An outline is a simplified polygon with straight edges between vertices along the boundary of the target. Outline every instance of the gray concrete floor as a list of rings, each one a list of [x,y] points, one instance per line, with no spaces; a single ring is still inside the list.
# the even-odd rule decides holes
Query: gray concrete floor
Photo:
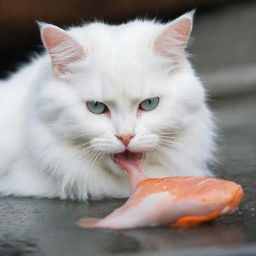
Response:
[[[149,228],[122,231],[82,229],[74,224],[77,219],[84,216],[104,216],[123,203],[122,200],[103,201],[86,203],[82,202],[40,199],[7,197],[0,198],[0,255],[7,256],[19,255],[24,256],[60,256],[109,255],[193,255],[197,256],[216,255],[256,255],[256,131],[256,120],[255,116],[256,106],[256,95],[252,94],[234,98],[215,99],[210,102],[215,111],[220,130],[220,137],[219,141],[220,149],[218,154],[220,161],[214,168],[217,176],[233,180],[241,184],[245,191],[245,197],[239,209],[232,215],[223,217],[213,222],[185,230],[173,228]]]

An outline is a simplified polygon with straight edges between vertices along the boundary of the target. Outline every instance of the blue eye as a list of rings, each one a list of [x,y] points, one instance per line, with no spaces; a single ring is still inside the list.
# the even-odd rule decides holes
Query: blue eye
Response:
[[[152,97],[154,98],[150,98],[145,100],[140,103],[139,108],[145,111],[150,111],[156,108],[159,102],[159,97]]]
[[[104,113],[108,111],[108,108],[104,103],[96,101],[88,101],[87,104],[88,109],[93,113],[96,114],[100,114]]]

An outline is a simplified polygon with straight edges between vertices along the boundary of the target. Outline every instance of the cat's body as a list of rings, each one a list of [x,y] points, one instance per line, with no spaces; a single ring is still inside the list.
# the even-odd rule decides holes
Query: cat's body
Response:
[[[49,54],[45,54],[35,59],[29,64],[5,81],[0,82],[0,194],[10,195],[69,198],[80,199],[97,199],[105,197],[127,197],[130,191],[127,176],[114,162],[113,155],[127,150],[134,152],[143,152],[141,164],[150,177],[158,177],[180,175],[205,176],[211,174],[207,168],[207,161],[211,159],[214,145],[213,140],[213,124],[210,113],[205,103],[204,91],[184,53],[185,44],[190,34],[192,15],[186,14],[167,26],[148,21],[136,21],[116,27],[98,23],[72,28],[68,33],[52,25],[43,25],[41,31],[44,44]],[[103,102],[107,107],[101,115],[91,112],[88,108],[89,101]],[[145,111],[140,108],[142,102],[149,98],[159,100],[159,104],[149,111]]]

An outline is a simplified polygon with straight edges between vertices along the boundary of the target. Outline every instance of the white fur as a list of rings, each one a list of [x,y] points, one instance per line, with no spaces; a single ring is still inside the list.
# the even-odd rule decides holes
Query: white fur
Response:
[[[206,164],[212,157],[213,145],[213,124],[211,115],[205,103],[205,93],[188,60],[184,60],[178,70],[171,72],[171,61],[154,53],[152,45],[157,36],[166,28],[166,24],[137,20],[118,26],[112,26],[100,23],[94,23],[70,29],[67,33],[85,48],[86,57],[74,63],[70,63],[69,72],[58,76],[52,69],[49,55],[45,54],[35,59],[8,79],[0,83],[0,193],[6,195],[50,197],[81,199],[109,197],[128,197],[130,190],[127,175],[115,165],[110,155],[125,150],[124,146],[114,135],[132,133],[136,134],[128,146],[129,151],[146,151],[142,166],[150,177],[158,177],[180,175],[205,176],[210,174]],[[97,100],[105,103],[110,108],[111,116],[93,114],[86,108],[85,100]],[[139,103],[147,98],[160,96],[160,102],[155,110],[141,113],[138,117],[137,112]]]

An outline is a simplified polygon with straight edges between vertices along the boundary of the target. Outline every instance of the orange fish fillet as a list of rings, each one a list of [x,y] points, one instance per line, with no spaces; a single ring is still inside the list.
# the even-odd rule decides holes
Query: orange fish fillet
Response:
[[[243,192],[240,186],[233,182],[225,180],[213,178],[181,177],[169,177],[171,178],[147,179],[140,182],[132,195],[125,204],[104,218],[100,219],[85,218],[78,221],[79,225],[84,227],[95,228],[127,229],[139,227],[152,226],[169,225],[181,227],[186,227],[214,219],[222,215],[232,213],[238,206],[243,196]]]
[[[81,219],[76,223],[82,227],[93,228],[127,229],[150,226],[161,226],[166,225],[180,227],[187,227],[211,220],[223,215],[232,213],[238,206],[243,196],[243,191],[241,186],[231,181],[216,178],[196,177],[178,177],[156,178],[147,178],[143,171],[135,161],[126,162],[126,159],[119,159],[119,165],[128,172],[132,185],[133,191],[131,196],[124,205],[114,211],[104,218],[99,219],[93,218],[87,218]]]

